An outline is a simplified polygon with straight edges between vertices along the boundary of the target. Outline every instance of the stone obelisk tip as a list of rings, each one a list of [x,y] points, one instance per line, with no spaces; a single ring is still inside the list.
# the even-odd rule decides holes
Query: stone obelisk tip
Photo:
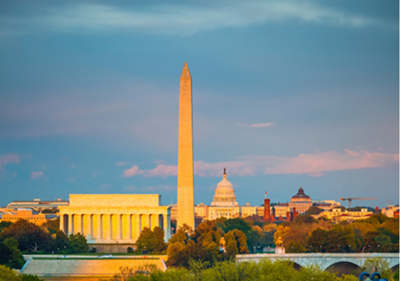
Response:
[[[190,72],[186,61],[185,63],[181,74],[181,78],[191,78]]]

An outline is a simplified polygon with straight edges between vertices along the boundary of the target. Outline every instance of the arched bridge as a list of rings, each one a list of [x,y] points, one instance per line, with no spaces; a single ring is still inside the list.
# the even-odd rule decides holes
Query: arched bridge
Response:
[[[295,254],[291,253],[289,254],[258,254],[236,255],[236,262],[254,261],[257,262],[263,259],[268,259],[275,260],[279,259],[284,260],[288,260],[302,267],[310,265],[318,265],[321,269],[325,270],[329,267],[338,263],[349,263],[362,267],[367,258],[375,258],[380,257],[388,261],[390,267],[394,268],[399,265],[399,253],[309,253]]]

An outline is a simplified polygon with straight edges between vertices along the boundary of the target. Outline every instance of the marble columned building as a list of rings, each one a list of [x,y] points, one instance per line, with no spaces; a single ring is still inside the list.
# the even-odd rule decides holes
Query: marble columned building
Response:
[[[114,252],[126,252],[128,247],[133,245],[136,241],[144,227],[153,229],[157,226],[161,227],[164,231],[165,242],[171,237],[170,213],[171,207],[160,205],[161,196],[157,194],[152,195],[126,194],[104,195],[105,194],[87,195],[70,194],[70,205],[66,207],[60,207],[60,230],[68,235],[71,234],[81,233],[87,238],[88,244],[94,247],[99,251]]]

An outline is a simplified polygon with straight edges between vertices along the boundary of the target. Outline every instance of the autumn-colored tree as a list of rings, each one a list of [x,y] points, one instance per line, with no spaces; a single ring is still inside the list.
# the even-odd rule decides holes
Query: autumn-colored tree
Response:
[[[224,235],[224,238],[226,242],[226,248],[225,248],[227,256],[234,257],[237,253],[244,254],[250,253],[249,252],[247,245],[247,238],[245,234],[241,231],[236,229],[229,232]]]
[[[218,245],[219,245],[221,237],[221,231],[217,226],[214,221],[211,221],[207,220],[203,222],[195,229],[195,233],[194,237],[197,243],[198,243],[203,246],[207,246],[209,243],[214,242]]]

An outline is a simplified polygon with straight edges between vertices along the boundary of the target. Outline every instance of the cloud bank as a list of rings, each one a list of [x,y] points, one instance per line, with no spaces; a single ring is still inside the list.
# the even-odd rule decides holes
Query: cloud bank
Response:
[[[221,176],[223,168],[227,167],[230,175],[241,176],[253,176],[259,174],[304,174],[318,177],[332,171],[374,168],[382,167],[388,165],[399,162],[399,154],[388,154],[364,151],[357,152],[349,150],[346,150],[341,154],[335,151],[330,151],[312,154],[300,154],[295,157],[269,156],[244,156],[238,161],[211,163],[207,163],[203,161],[194,161],[194,174],[201,177],[216,177]],[[147,170],[140,170],[137,165],[123,172],[124,177],[130,177],[138,175],[142,175],[145,177],[160,177],[164,178],[177,175],[177,165],[171,165],[159,164],[156,168]]]
[[[376,23],[375,19],[339,10],[334,8],[322,6],[320,2],[283,0],[279,1],[270,1],[250,0],[248,1],[210,2],[174,4],[141,5],[120,6],[80,2],[58,7],[43,7],[38,14],[19,18],[7,16],[1,16],[0,23],[4,28],[0,35],[5,36],[27,32],[34,28],[38,31],[64,32],[99,31],[105,32],[129,30],[167,34],[181,34],[190,35],[201,31],[212,30],[234,27],[242,27],[254,24],[261,24],[267,22],[281,22],[287,20],[294,20],[306,22],[329,24],[340,26],[361,27]]]

